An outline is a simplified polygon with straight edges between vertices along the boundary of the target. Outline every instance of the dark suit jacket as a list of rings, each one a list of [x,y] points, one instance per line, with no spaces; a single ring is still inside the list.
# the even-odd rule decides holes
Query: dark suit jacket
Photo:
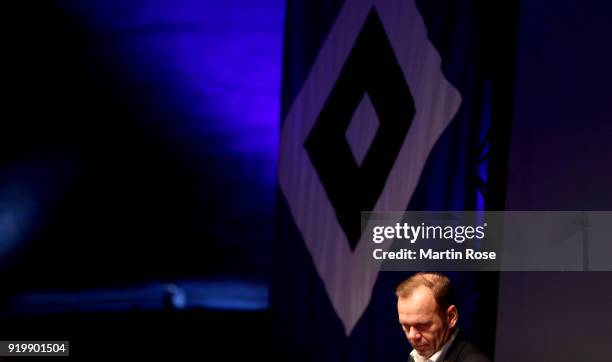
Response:
[[[459,332],[447,352],[443,362],[491,362],[491,360],[475,345],[469,341],[463,333]],[[414,362],[413,357],[409,357],[409,362]]]

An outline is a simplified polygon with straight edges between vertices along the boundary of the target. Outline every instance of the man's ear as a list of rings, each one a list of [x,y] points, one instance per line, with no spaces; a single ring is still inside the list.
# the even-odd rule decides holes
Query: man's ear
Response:
[[[451,329],[457,325],[458,317],[458,311],[455,305],[451,305],[447,308],[446,312],[446,316],[448,325]]]

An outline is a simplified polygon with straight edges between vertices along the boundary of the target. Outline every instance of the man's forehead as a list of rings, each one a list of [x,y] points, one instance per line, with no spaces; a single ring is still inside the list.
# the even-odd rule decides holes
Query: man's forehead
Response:
[[[418,315],[429,315],[435,313],[437,309],[437,304],[432,292],[429,288],[423,286],[416,289],[408,295],[404,297],[399,297],[397,302],[398,314],[406,317],[410,316],[414,317]]]
[[[407,325],[426,324],[432,322],[433,318],[433,315],[429,314],[430,315],[413,315],[403,314],[405,315],[400,314],[398,319],[399,323],[403,325]]]

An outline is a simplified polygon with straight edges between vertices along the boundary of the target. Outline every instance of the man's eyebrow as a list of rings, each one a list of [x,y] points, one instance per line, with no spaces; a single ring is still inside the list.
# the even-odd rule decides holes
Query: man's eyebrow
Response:
[[[428,325],[432,323],[431,321],[417,321],[413,323],[410,323],[406,321],[399,320],[399,323],[402,325],[410,325],[414,326],[419,325]]]

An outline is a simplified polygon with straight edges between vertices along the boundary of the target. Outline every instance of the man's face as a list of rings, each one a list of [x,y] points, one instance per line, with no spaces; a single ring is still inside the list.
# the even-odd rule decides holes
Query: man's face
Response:
[[[397,306],[398,310],[399,320],[408,339],[413,348],[422,356],[428,358],[440,349],[452,335],[451,330],[455,327],[457,320],[457,311],[455,306],[450,306],[445,313],[439,310],[433,294],[431,290],[425,286],[421,286],[414,290],[409,296],[398,298]]]

